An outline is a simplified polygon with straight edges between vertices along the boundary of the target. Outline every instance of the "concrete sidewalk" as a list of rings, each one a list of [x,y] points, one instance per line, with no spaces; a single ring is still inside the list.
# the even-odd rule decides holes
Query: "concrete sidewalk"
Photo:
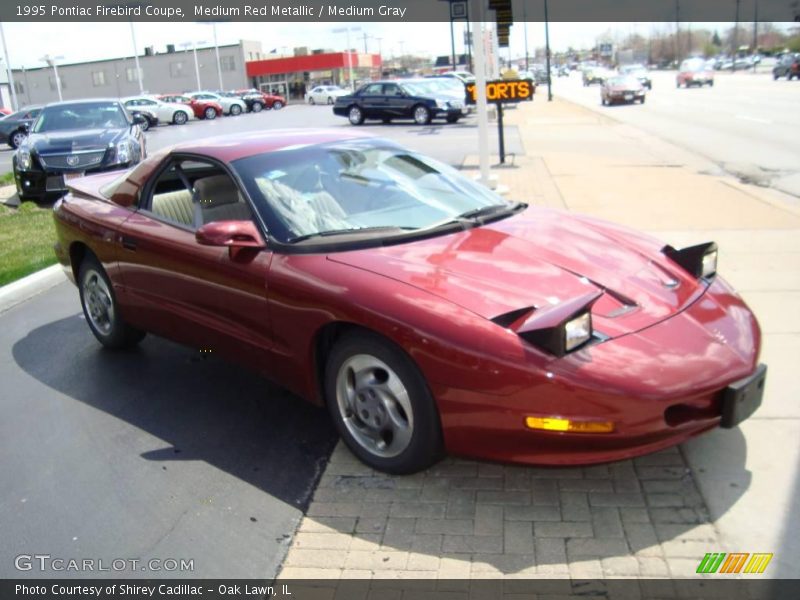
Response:
[[[765,406],[738,430],[713,432],[682,446],[631,461],[586,468],[544,469],[481,463],[451,458],[419,475],[392,478],[364,467],[340,444],[334,453],[284,562],[281,578],[403,578],[572,577],[692,577],[705,552],[775,552],[766,576],[799,577],[800,570],[791,560],[799,554],[800,525],[790,509],[798,491],[798,382],[793,376],[800,350],[800,213],[773,191],[741,184],[704,159],[585,108],[557,100],[549,104],[542,98],[507,112],[507,124],[518,126],[526,154],[514,157],[513,164],[493,170],[515,199],[592,215],[650,232],[676,246],[714,239],[721,247],[720,270],[740,291],[759,317],[765,337],[763,358],[770,368]],[[469,156],[464,167],[476,168],[478,158]]]

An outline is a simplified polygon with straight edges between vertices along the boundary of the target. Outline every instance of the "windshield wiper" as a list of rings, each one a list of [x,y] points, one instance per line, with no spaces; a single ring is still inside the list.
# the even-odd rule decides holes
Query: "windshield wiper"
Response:
[[[522,203],[517,202],[512,204],[506,204],[508,203],[490,205],[467,211],[453,217],[453,221],[464,220],[476,220],[482,217],[508,212],[516,210],[522,206]]]
[[[294,243],[313,238],[352,234],[356,234],[364,232],[377,232],[384,231],[403,232],[418,229],[411,227],[387,226],[375,226],[371,227],[361,227],[337,229],[311,233],[293,237],[288,239],[288,243]]]

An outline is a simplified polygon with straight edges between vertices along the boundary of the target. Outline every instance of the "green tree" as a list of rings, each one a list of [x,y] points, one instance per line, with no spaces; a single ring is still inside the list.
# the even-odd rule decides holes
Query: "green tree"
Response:
[[[718,48],[722,46],[722,42],[717,31],[715,31],[712,38],[712,44]]]

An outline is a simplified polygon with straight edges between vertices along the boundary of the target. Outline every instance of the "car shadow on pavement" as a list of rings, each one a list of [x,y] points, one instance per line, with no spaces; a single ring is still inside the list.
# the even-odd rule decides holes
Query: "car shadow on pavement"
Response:
[[[317,408],[253,373],[210,355],[149,335],[136,349],[118,352],[103,349],[89,333],[82,315],[76,315],[38,327],[14,344],[12,350],[15,361],[26,373],[59,392],[119,419],[165,442],[157,448],[140,454],[145,460],[163,462],[163,468],[177,461],[204,461],[304,512],[337,438],[326,411]]]

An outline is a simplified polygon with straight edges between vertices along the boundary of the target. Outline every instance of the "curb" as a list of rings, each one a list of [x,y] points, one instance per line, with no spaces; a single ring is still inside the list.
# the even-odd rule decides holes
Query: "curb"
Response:
[[[0,313],[3,313],[37,295],[67,280],[61,265],[56,264],[36,272],[21,279],[0,287]]]

